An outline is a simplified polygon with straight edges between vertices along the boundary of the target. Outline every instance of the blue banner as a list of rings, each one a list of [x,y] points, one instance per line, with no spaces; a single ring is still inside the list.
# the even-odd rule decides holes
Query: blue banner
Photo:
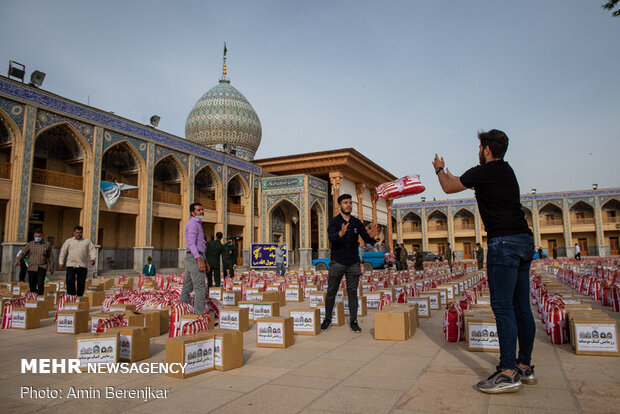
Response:
[[[251,267],[255,268],[259,268],[276,267],[276,261],[275,263],[276,256],[275,252],[277,247],[277,243],[268,243],[256,244],[252,243],[251,246]],[[288,267],[288,250],[287,253],[284,257],[284,262],[286,267]],[[286,250],[287,245],[283,243],[282,248]]]

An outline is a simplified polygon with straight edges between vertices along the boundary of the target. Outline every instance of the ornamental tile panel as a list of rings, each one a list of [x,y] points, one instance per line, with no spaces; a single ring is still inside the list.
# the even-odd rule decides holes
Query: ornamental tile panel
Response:
[[[282,177],[262,178],[262,190],[270,190],[280,188],[285,188],[304,187],[304,176],[300,175],[301,176],[288,176]]]
[[[122,141],[127,141],[140,155],[144,161],[146,161],[147,155],[147,151],[148,143],[144,141],[109,130],[104,130],[103,137],[103,147],[102,154],[110,147]]]
[[[169,155],[174,155],[184,168],[186,172],[189,172],[189,156],[185,154],[175,150],[168,148],[160,146],[156,146],[155,149],[154,160],[155,164],[165,157]]]
[[[12,119],[18,126],[20,131],[23,131],[24,119],[25,105],[6,98],[0,96],[0,109],[6,113],[10,119]]]
[[[43,110],[39,110],[37,113],[37,120],[35,128],[35,135],[38,135],[41,130],[57,124],[67,123],[76,129],[81,136],[86,140],[91,148],[93,147],[94,126],[66,116]]]
[[[309,176],[308,179],[308,183],[309,187],[323,192],[327,192],[328,188],[328,185],[326,181],[313,177]]]
[[[220,179],[221,180],[222,179],[223,167],[221,164],[219,164],[200,158],[197,157],[195,161],[195,173],[197,174],[204,167],[208,165],[210,165],[216,173]]]

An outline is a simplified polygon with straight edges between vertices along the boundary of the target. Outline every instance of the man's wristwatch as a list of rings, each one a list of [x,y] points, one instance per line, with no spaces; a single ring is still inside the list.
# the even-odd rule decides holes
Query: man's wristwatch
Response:
[[[437,176],[439,172],[445,168],[442,167],[439,167],[435,168],[435,172]]]

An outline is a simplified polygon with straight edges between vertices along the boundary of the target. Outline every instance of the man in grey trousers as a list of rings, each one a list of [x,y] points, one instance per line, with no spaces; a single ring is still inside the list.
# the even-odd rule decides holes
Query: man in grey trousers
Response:
[[[204,216],[203,207],[200,203],[191,203],[190,210],[191,217],[185,228],[186,253],[184,261],[185,265],[185,278],[180,298],[183,303],[190,303],[190,294],[193,290],[195,294],[194,303],[194,313],[199,314],[203,313],[205,309],[205,296],[206,292],[205,279],[205,272],[208,271],[208,265],[204,257],[206,248],[206,243],[201,223]]]

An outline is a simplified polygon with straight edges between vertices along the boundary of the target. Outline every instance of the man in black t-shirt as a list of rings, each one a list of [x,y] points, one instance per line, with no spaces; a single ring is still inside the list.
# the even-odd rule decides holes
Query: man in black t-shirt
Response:
[[[361,272],[359,252],[359,237],[361,236],[365,242],[374,245],[378,232],[378,227],[376,223],[369,231],[360,220],[351,215],[352,209],[352,197],[348,194],[343,194],[338,197],[338,202],[341,212],[330,220],[328,227],[328,235],[331,245],[327,293],[325,301],[325,318],[321,326],[322,331],[330,326],[336,296],[342,277],[346,275],[346,284],[350,315],[350,327],[355,332],[362,332],[357,322],[358,300],[358,289]]]
[[[487,269],[492,308],[495,315],[500,347],[500,362],[496,372],[487,379],[477,383],[477,389],[486,393],[516,392],[522,387],[522,383],[533,384],[537,382],[531,362],[531,357],[536,329],[529,301],[529,272],[534,246],[531,232],[528,226],[521,208],[519,186],[513,170],[503,158],[508,146],[508,138],[504,132],[497,130],[479,133],[479,157],[480,165],[472,168],[459,177],[453,175],[446,169],[444,160],[436,155],[432,162],[443,190],[447,193],[455,193],[470,188],[475,190],[475,195],[488,238]],[[519,344],[518,356],[515,361],[517,339]]]

